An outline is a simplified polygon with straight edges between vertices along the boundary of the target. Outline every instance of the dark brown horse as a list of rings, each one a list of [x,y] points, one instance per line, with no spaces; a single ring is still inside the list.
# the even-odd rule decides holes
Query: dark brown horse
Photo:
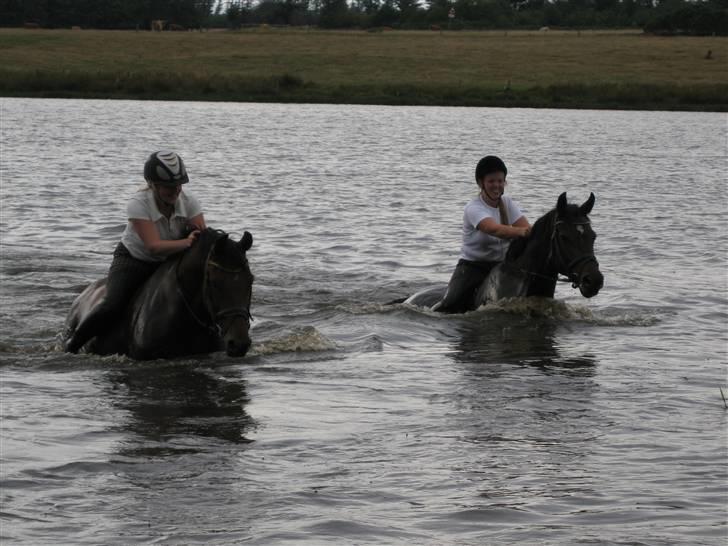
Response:
[[[225,350],[229,356],[244,356],[252,344],[249,335],[251,317],[250,312],[253,279],[246,255],[252,244],[252,235],[246,231],[240,241],[232,241],[226,233],[208,228],[202,231],[198,240],[191,248],[164,262],[138,291],[114,326],[104,334],[91,339],[85,346],[86,352],[103,355],[112,354],[124,354],[139,360],[167,358]],[[104,297],[106,282],[106,278],[93,282],[76,298],[66,319],[65,336],[69,339],[77,326]]]
[[[593,192],[583,205],[567,204],[566,193],[562,193],[558,198],[556,207],[537,220],[533,226],[529,237],[513,240],[504,261],[493,269],[477,291],[473,294],[474,300],[468,308],[474,309],[484,304],[506,298],[536,296],[553,298],[558,277],[562,275],[587,298],[595,296],[603,286],[604,279],[594,252],[595,233],[588,217],[596,201]],[[407,298],[404,303],[431,308],[444,297],[447,287],[440,286],[425,290]]]

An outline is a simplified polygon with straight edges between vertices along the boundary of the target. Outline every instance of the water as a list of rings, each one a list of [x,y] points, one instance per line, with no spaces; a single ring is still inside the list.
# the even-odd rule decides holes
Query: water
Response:
[[[728,536],[727,412],[719,391],[728,391],[728,286],[727,115],[691,113],[1,99],[0,336],[2,433],[1,536],[3,544],[590,544],[725,544]],[[70,356],[58,351],[58,335],[71,302],[86,284],[104,274],[125,221],[125,200],[140,185],[145,155],[164,146],[181,152],[209,224],[240,236],[247,228],[256,238],[249,257],[255,275],[253,349],[242,361],[217,354],[197,358],[139,363],[120,357]],[[509,192],[519,200],[532,222],[552,207],[563,190],[576,203],[598,196],[592,218],[605,288],[588,301],[567,285],[559,285],[554,302],[511,301],[462,316],[442,316],[386,302],[448,279],[457,258],[462,206],[476,191],[472,172],[485,153],[502,155],[509,167]]]

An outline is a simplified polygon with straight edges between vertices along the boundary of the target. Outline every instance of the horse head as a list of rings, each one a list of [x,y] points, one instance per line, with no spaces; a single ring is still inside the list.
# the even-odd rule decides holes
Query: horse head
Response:
[[[250,270],[246,253],[252,247],[253,237],[247,230],[239,241],[234,241],[223,231],[207,228],[201,232],[197,242],[185,252],[178,263],[176,274],[179,288],[178,293],[193,322],[213,337],[222,340],[223,347],[229,356],[244,356],[252,344],[249,335],[251,318],[250,309],[254,277]]]
[[[253,237],[247,230],[240,240],[236,242],[230,239],[227,234],[222,234],[215,242],[208,255],[204,271],[203,300],[209,314],[222,339],[225,351],[230,356],[245,356],[251,345],[249,331],[251,318],[250,309],[254,277],[250,270],[246,253],[252,247]]]
[[[550,253],[550,259],[553,266],[560,273],[565,275],[571,280],[574,287],[578,287],[584,297],[590,298],[596,295],[602,287],[604,280],[597,261],[594,255],[594,244],[596,237],[588,217],[595,203],[595,197],[593,193],[582,205],[568,204],[565,191],[558,198],[555,214]]]

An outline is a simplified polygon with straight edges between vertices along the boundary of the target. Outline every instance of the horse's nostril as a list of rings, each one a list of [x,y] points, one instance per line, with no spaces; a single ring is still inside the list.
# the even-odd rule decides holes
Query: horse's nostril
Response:
[[[228,340],[226,347],[226,353],[230,356],[243,356],[247,353],[251,346],[250,340],[241,342],[233,340]]]

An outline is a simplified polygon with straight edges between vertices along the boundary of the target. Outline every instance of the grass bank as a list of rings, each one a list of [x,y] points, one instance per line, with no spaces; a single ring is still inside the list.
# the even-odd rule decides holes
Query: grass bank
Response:
[[[728,111],[728,37],[656,37],[634,32],[517,31],[501,32],[384,32],[257,29],[238,32],[164,32],[1,29],[0,34],[0,95],[11,96],[350,103],[387,104],[607,108]]]

